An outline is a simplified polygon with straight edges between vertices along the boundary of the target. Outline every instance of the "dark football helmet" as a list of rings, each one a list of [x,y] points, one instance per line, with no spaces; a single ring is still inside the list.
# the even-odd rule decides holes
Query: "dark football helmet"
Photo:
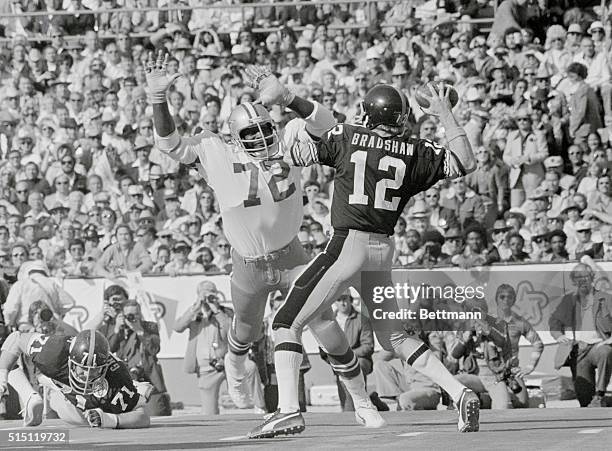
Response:
[[[397,135],[401,133],[405,130],[410,110],[407,98],[400,90],[390,85],[383,84],[379,84],[370,89],[366,94],[362,103],[363,121],[363,125],[370,129],[374,129],[379,128],[393,135]]]
[[[110,348],[107,339],[99,332],[92,329],[87,329],[80,332],[73,340],[70,346],[68,361],[70,386],[75,393],[86,395],[92,394],[96,390],[99,380],[104,377],[111,362],[110,355]]]

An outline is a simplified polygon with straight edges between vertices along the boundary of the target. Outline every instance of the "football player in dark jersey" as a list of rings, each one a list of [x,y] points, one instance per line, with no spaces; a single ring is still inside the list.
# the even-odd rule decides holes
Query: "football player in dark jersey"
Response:
[[[392,287],[391,267],[394,250],[392,235],[394,226],[408,200],[414,195],[429,188],[439,180],[464,176],[475,168],[475,159],[465,133],[452,114],[448,88],[430,86],[430,106],[425,112],[439,117],[446,134],[447,148],[432,141],[405,136],[406,124],[410,111],[405,95],[393,86],[380,84],[374,87],[366,94],[363,104],[363,125],[338,124],[315,143],[306,142],[289,150],[284,160],[295,165],[323,164],[335,168],[334,189],[331,213],[333,235],[325,250],[315,258],[293,283],[286,301],[274,317],[275,359],[279,392],[279,410],[250,432],[249,438],[261,438],[300,432],[306,427],[298,407],[297,388],[300,359],[302,351],[301,336],[303,328],[318,314],[329,307],[340,293],[350,286],[361,289],[361,271],[378,271],[385,275],[383,286]],[[457,381],[421,340],[406,333],[401,322],[370,317],[379,342],[385,350],[394,351],[407,363],[430,378],[448,392],[459,408],[458,431],[473,432],[479,429],[479,402],[477,396]],[[356,407],[369,402],[358,362],[348,344],[343,354],[329,355],[329,362],[350,392]],[[387,311],[398,311],[394,297],[391,306]],[[370,300],[363,296],[366,309]],[[336,342],[345,343],[339,335]]]
[[[49,388],[49,397],[50,407],[57,412],[61,419],[72,424],[106,428],[142,428],[150,426],[150,418],[143,408],[152,391],[151,383],[134,383],[124,362],[117,360],[110,352],[108,341],[101,333],[94,330],[85,330],[74,336],[13,332],[3,344],[0,356],[0,396],[7,392],[8,374],[13,368],[20,355],[24,354],[29,357],[42,374],[39,379],[42,385]],[[36,414],[42,415],[41,408]]]

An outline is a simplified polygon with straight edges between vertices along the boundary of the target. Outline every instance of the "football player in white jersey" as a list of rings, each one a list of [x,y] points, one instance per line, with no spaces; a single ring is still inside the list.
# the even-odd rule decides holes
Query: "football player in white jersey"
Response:
[[[151,53],[146,70],[150,101],[153,105],[155,137],[157,147],[174,159],[184,164],[194,164],[218,197],[225,234],[232,247],[233,272],[231,276],[231,298],[236,313],[229,335],[229,351],[226,356],[225,365],[229,393],[238,407],[247,406],[249,396],[245,386],[247,352],[252,342],[259,338],[267,297],[270,292],[280,290],[286,293],[292,282],[309,260],[296,236],[304,214],[299,168],[290,166],[282,160],[283,150],[292,148],[298,141],[303,143],[312,142],[335,125],[332,113],[317,103],[311,102],[294,95],[270,73],[250,68],[246,75],[259,90],[260,100],[265,105],[279,104],[296,112],[299,117],[289,122],[282,133],[278,133],[266,108],[261,103],[244,103],[235,107],[228,120],[232,141],[228,146],[217,134],[207,131],[192,137],[181,137],[177,132],[166,102],[166,92],[178,75],[167,76],[165,68],[168,56],[160,52],[155,61]],[[312,332],[329,356],[344,355],[349,343],[335,338],[344,335],[329,310],[309,324]],[[369,427],[381,427],[384,422],[372,404],[356,408]],[[280,378],[284,365],[277,365],[277,374]]]

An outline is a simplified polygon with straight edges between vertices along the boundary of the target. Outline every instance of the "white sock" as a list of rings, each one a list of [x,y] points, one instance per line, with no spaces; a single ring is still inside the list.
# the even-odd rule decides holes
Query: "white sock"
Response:
[[[298,388],[299,384],[299,372],[303,357],[302,354],[294,351],[281,350],[274,353],[274,360],[278,386],[278,406],[281,413],[291,413],[299,410]]]
[[[17,392],[19,396],[21,404],[24,408],[31,394],[35,393],[38,394],[34,389],[29,380],[25,374],[22,368],[18,367],[9,372],[8,377],[8,382]]]
[[[353,400],[354,406],[356,407],[360,404],[369,400],[369,397],[366,391],[364,376],[360,373],[359,375],[355,377],[350,379],[340,376],[340,380],[344,383]]]
[[[227,352],[225,361],[226,369],[230,374],[234,375],[239,378],[242,378],[246,376],[246,370],[245,363],[248,357],[248,353],[240,355],[233,353],[231,350]]]
[[[427,350],[415,360],[412,366],[416,370],[428,377],[446,391],[456,403],[458,403],[465,387],[453,376],[439,359],[429,350]]]

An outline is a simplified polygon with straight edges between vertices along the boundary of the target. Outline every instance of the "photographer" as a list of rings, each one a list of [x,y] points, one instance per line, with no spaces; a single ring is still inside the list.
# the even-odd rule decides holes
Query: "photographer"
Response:
[[[197,286],[197,299],[182,316],[178,318],[174,327],[175,332],[180,333],[189,328],[189,341],[185,355],[184,366],[185,372],[189,374],[197,373],[202,407],[202,414],[219,414],[219,389],[225,379],[224,366],[224,357],[228,348],[227,336],[231,323],[233,314],[231,310],[220,306],[218,292],[214,283],[205,280]]]
[[[157,359],[157,355],[160,349],[160,338],[157,324],[143,320],[140,305],[135,301],[129,301],[124,304],[121,312],[117,313],[113,333],[109,339],[110,350],[120,359],[126,363],[133,380],[140,382],[148,382],[153,385],[154,390],[146,406],[147,413],[152,416],[166,416],[171,415],[170,400],[168,396],[162,371]]]
[[[451,354],[453,358],[459,359],[464,372],[457,375],[457,379],[480,395],[485,405],[489,403],[486,394],[491,398],[491,409],[502,409],[528,407],[528,394],[523,377],[531,373],[537,364],[543,348],[540,338],[526,320],[510,311],[516,300],[516,294],[513,288],[505,283],[498,287],[496,294],[496,303],[501,320],[490,316],[484,306],[478,307],[483,314],[484,320],[476,320],[472,330],[458,333],[457,341],[452,345]],[[522,369],[518,366],[518,345],[521,335],[528,339],[534,347],[530,363]]]
[[[524,377],[533,372],[538,363],[544,348],[543,342],[531,324],[521,316],[511,310],[517,299],[516,290],[511,286],[507,284],[501,284],[497,290],[495,299],[497,308],[497,317],[507,325],[507,333],[510,343],[510,355],[505,363],[505,374],[510,377],[510,382],[506,376],[506,384],[511,386],[513,378],[524,389],[516,393],[517,387],[510,394],[513,407],[528,407],[528,394],[525,388]],[[532,349],[529,362],[526,366],[521,367],[519,364],[519,343],[521,336],[531,343]]]
[[[57,319],[63,318],[69,307],[76,304],[75,300],[49,276],[48,269],[42,261],[38,260],[24,263],[19,272],[17,281],[11,288],[8,294],[7,300],[3,307],[6,324],[23,332],[33,331],[33,326],[29,321],[29,311],[31,304],[38,300],[43,300]]]
[[[90,323],[86,325],[86,328],[94,328],[101,332],[108,340],[113,335],[115,328],[115,320],[118,314],[122,312],[123,306],[128,300],[128,293],[121,285],[110,285],[105,290],[103,296],[103,308],[97,315],[93,317]]]

